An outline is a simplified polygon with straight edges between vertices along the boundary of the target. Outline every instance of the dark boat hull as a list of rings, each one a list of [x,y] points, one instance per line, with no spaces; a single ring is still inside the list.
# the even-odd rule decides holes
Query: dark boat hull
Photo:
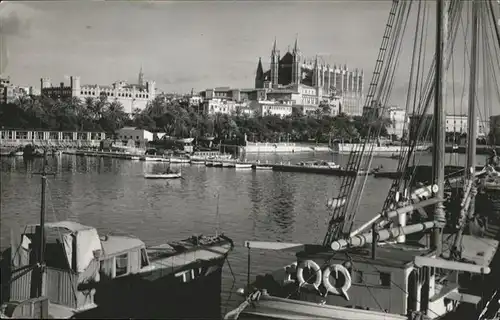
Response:
[[[211,261],[205,261],[185,268],[200,268],[212,270],[209,274],[201,275],[187,282],[183,282],[174,274],[170,274],[164,277],[149,281],[138,275],[125,278],[121,281],[114,280],[106,284],[100,284],[96,291],[95,302],[98,306],[94,309],[79,313],[74,317],[79,319],[98,318],[151,318],[174,319],[220,319],[221,312],[220,308],[221,302],[221,279],[225,256]]]

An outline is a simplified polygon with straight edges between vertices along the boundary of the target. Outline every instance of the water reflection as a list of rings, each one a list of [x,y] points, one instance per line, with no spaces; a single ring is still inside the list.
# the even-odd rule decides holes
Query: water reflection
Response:
[[[287,234],[293,233],[294,229],[295,205],[294,199],[295,191],[295,186],[291,184],[285,179],[283,174],[277,174],[272,176],[273,190],[273,196],[271,200],[269,214],[274,223],[279,228],[273,228],[273,232],[277,234],[279,240],[285,240]]]

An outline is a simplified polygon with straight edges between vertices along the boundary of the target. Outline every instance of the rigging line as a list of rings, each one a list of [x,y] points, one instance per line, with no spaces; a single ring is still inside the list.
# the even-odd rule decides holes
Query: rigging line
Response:
[[[424,43],[426,45],[426,33],[428,25],[428,14],[427,16],[428,9],[428,5],[426,1],[424,1],[424,7],[422,21],[423,19],[422,27],[420,33],[419,53],[418,58],[416,75],[416,79],[415,90],[413,98],[413,104],[412,108],[413,110],[412,114],[415,115],[416,113],[417,100],[417,96],[422,95],[422,88],[424,76],[425,55],[423,53],[422,55]],[[407,160],[407,166],[409,163]]]
[[[434,87],[433,85],[434,81],[432,80],[434,76],[434,70],[433,66],[435,65],[435,56],[431,66],[430,72],[427,77],[426,84],[427,89],[425,90],[427,93],[427,98],[424,103],[424,101],[420,102],[419,111],[420,109],[422,115],[426,113],[429,106],[432,98],[432,94]],[[450,36],[452,45],[447,49],[449,50],[448,54],[451,54],[452,49],[454,46],[458,28],[454,28],[454,33]],[[452,16],[452,20],[450,21],[455,21],[455,17],[460,10],[461,6],[461,2],[459,2],[458,5],[453,6],[449,11],[455,12]],[[418,136],[422,136],[421,135],[422,126],[420,126]],[[447,69],[449,68],[450,60],[448,60]],[[417,142],[415,140],[414,144]]]
[[[466,33],[464,31],[464,39],[465,55],[466,65],[470,66],[468,67],[470,68],[471,66],[471,62],[468,53],[468,49]],[[480,105],[479,100],[478,93],[476,92],[475,96],[476,104],[479,105]],[[462,29],[464,29],[463,26],[463,24],[461,24]]]
[[[394,83],[395,74],[395,70],[399,64],[399,59],[397,59],[401,53],[402,43],[409,19],[408,18],[411,11],[411,7],[414,2],[410,2],[402,31],[400,28],[395,40],[396,42],[390,55],[390,62],[394,61],[392,68],[392,72],[390,68],[391,63],[388,64],[387,75],[391,75],[389,81],[387,93],[386,93],[388,97]],[[363,182],[356,198],[351,216],[355,216],[359,208],[361,198],[365,188],[368,175],[365,175]],[[369,170],[373,159],[373,149],[376,144],[371,144],[367,162],[366,169],[364,170]],[[387,96],[382,106],[382,111],[378,118],[382,117],[386,107],[388,100]],[[380,136],[382,126],[379,125],[376,132],[377,137]],[[352,232],[353,224],[352,221],[349,227],[349,234]],[[396,54],[396,59],[392,60],[394,58],[394,54]],[[383,86],[380,95],[381,95],[384,88]],[[380,97],[376,100],[380,101]],[[399,46],[398,43],[398,39],[399,41]]]
[[[486,19],[484,19],[483,14],[485,14],[485,8],[483,6],[479,6],[478,15],[479,24],[478,28],[482,29],[481,30],[482,36],[480,43],[478,40],[478,50],[482,51],[483,77],[483,97],[484,117],[481,109],[478,104],[477,108],[480,120],[484,120],[487,112],[486,109],[490,102],[489,99],[490,96],[488,79],[490,75],[488,68],[488,54],[487,49],[488,33],[486,23]]]
[[[425,29],[423,30],[423,34],[422,34],[424,38],[423,45],[423,49],[421,45],[420,53],[421,52],[426,52],[427,46],[427,35],[429,24],[430,14],[428,14],[429,9],[428,7],[429,5],[427,1],[425,1],[426,7],[426,9],[424,13],[425,15],[425,24],[424,22]],[[420,100],[423,100],[424,96],[423,86],[424,82],[423,83],[425,69],[426,55],[421,55],[422,60],[422,64],[421,79],[419,91],[420,95]]]
[[[417,129],[417,136],[421,136],[424,129],[423,125],[424,123],[424,119],[423,115],[426,114],[430,106],[430,102],[432,101],[434,89],[434,84],[435,70],[436,58],[434,54],[433,60],[430,67],[430,71],[427,76],[426,85],[427,89],[425,90],[426,94],[426,99],[421,101],[419,105],[420,114],[422,115],[421,120]],[[458,19],[457,18],[458,13],[461,11],[462,5],[462,1],[458,0],[450,4],[449,10],[451,18],[449,23],[452,27],[455,26],[451,23]],[[452,29],[452,33],[448,35],[448,40],[450,44],[447,50],[446,54],[450,55],[454,46],[457,34],[458,34],[458,27]],[[418,138],[411,144],[411,150],[412,154],[417,142],[418,144]],[[446,70],[448,70],[450,63],[450,59],[448,59],[447,62]]]
[[[500,26],[498,21],[497,23],[497,19],[495,15],[495,11],[494,10],[492,1],[489,1],[489,10],[492,21],[492,23],[494,27],[497,40],[497,43],[500,50]]]
[[[489,58],[488,60],[490,64],[490,69],[489,69],[493,76],[492,78],[494,79],[496,86],[496,91],[498,98],[498,102],[500,102],[500,86],[498,82],[497,74],[495,72],[495,66],[496,64],[496,69],[500,71],[500,47],[498,48],[495,47],[491,48],[489,42],[490,41],[485,41],[487,49],[487,51],[489,54]],[[496,57],[495,62],[493,62],[492,54],[491,51],[495,51],[495,48],[497,52],[498,50],[498,54],[493,54],[494,57]]]

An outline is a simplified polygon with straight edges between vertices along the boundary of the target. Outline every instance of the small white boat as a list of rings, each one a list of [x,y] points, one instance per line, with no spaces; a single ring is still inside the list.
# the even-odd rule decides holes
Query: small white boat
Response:
[[[183,158],[171,157],[170,159],[170,163],[190,163],[191,160],[187,158]]]
[[[218,161],[214,161],[213,163],[213,167],[221,167],[223,166],[222,162]]]
[[[272,166],[268,165],[255,165],[255,169],[258,170],[272,170],[273,168]]]
[[[146,179],[174,179],[181,178],[181,172],[171,172],[173,173],[155,174],[145,174],[144,177]]]
[[[235,168],[238,169],[250,169],[252,168],[252,164],[250,163],[235,163]]]
[[[208,161],[208,159],[205,163],[205,166],[208,167],[213,167],[214,166],[214,162],[212,161]]]
[[[205,160],[191,160],[191,162],[190,163],[194,165],[200,165],[204,164],[202,165],[206,164]]]
[[[235,166],[235,162],[233,161],[223,161],[222,164],[223,167],[234,168]]]
[[[142,156],[140,160],[151,162],[151,161],[158,162],[169,162],[169,159],[160,157],[158,157],[144,156],[143,158]]]

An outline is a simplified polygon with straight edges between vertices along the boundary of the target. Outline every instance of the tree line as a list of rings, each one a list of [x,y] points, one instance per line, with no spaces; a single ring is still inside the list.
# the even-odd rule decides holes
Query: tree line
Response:
[[[63,99],[54,99],[47,97],[40,96],[31,98],[21,97],[14,103],[3,104],[0,109],[0,125],[4,128],[67,131],[101,131],[113,134],[125,126],[132,126],[154,132],[164,132],[168,135],[180,138],[195,137],[214,137],[218,140],[241,139],[246,135],[249,141],[273,142],[287,141],[302,142],[308,141],[327,142],[331,139],[358,140],[366,136],[370,125],[380,126],[381,136],[387,136],[388,120],[378,120],[372,124],[365,117],[350,117],[344,114],[332,117],[328,106],[323,106],[313,113],[305,115],[294,109],[292,115],[282,118],[272,115],[247,115],[237,111],[234,115],[220,114],[208,116],[203,113],[200,107],[190,106],[187,100],[178,100],[168,101],[162,97],[158,97],[149,103],[144,110],[134,110],[132,115],[126,114],[122,105],[116,101],[109,101],[106,96],[81,100],[77,98]]]

